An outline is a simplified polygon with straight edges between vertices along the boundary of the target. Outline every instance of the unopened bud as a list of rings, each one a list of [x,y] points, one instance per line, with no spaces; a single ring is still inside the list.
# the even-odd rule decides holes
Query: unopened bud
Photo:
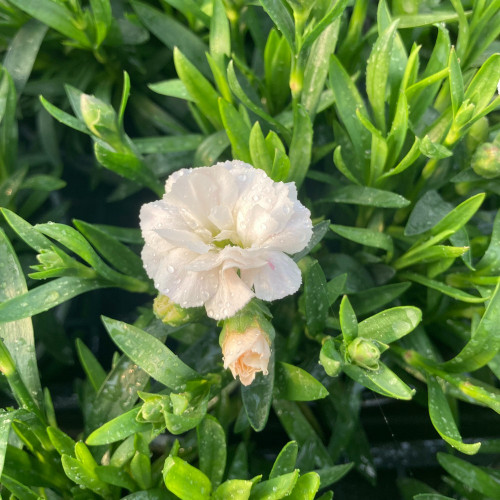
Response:
[[[493,143],[484,143],[476,151],[472,159],[472,167],[475,173],[487,179],[492,179],[500,177],[500,145]]]
[[[271,323],[266,319],[263,312],[252,302],[235,316],[225,321],[219,340],[222,349],[224,368],[229,368],[234,378],[239,377],[241,383],[246,386],[250,385],[259,371],[265,375],[268,375],[268,365],[271,355],[271,343],[274,336],[274,330]]]
[[[181,326],[190,322],[196,321],[202,314],[202,308],[183,308],[175,303],[166,296],[160,294],[155,299],[153,305],[153,310],[156,316],[164,323],[174,327]]]
[[[348,345],[347,351],[351,362],[363,368],[371,370],[377,370],[379,366],[380,351],[376,344],[372,341],[361,337],[357,337]]]
[[[322,366],[327,374],[331,377],[335,377],[340,374],[342,363],[342,358],[340,354],[336,348],[334,340],[332,338],[328,338],[321,348],[319,361]]]

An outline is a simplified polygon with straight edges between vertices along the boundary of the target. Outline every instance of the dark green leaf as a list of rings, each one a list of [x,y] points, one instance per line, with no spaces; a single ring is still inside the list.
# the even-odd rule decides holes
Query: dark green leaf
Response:
[[[218,421],[212,415],[206,415],[202,422],[197,427],[199,462],[199,467],[202,472],[205,473],[212,483],[213,488],[216,488],[222,480],[224,473],[226,462],[226,442],[224,430]]]

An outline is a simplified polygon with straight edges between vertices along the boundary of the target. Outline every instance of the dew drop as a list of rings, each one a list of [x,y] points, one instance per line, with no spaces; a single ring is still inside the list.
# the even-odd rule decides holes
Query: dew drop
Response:
[[[167,271],[170,273],[174,273],[175,270],[173,266],[169,265],[167,267]]]

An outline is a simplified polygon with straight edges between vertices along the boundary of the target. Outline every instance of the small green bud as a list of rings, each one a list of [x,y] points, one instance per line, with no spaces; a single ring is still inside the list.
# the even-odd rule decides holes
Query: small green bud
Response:
[[[334,377],[338,376],[341,370],[342,364],[342,358],[340,354],[337,350],[333,339],[329,337],[324,343],[321,349],[320,353],[319,362],[323,367],[325,371],[330,377]]]
[[[201,308],[183,308],[175,303],[166,296],[160,294],[155,299],[153,305],[153,310],[157,318],[158,318],[164,323],[174,327],[181,326],[199,319],[202,314]]]
[[[500,146],[493,143],[484,143],[476,151],[472,159],[472,167],[475,173],[487,179],[492,179],[500,177]]]
[[[456,128],[460,128],[467,124],[472,118],[474,114],[475,109],[475,105],[467,99],[462,104],[458,110],[454,120],[454,124]]]
[[[112,146],[116,149],[121,149],[121,139],[118,127],[116,112],[110,105],[91,95],[82,94],[80,98],[80,108],[83,119],[89,130],[96,136]]]
[[[472,153],[475,151],[478,146],[486,142],[488,138],[489,128],[489,123],[487,117],[482,117],[473,124],[470,128],[467,134],[466,139],[466,145],[469,152]]]
[[[361,337],[357,337],[348,345],[347,352],[352,363],[369,370],[377,370],[379,366],[380,351],[376,344],[372,341]]]
[[[170,400],[169,396],[163,395],[149,395],[148,393],[147,397],[144,395],[140,397],[144,400],[144,402],[136,418],[139,422],[162,423],[164,422],[164,410],[170,406]]]

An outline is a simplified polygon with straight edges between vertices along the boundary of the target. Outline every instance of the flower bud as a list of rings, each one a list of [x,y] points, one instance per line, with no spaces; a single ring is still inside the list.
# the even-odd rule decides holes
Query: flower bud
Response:
[[[482,117],[473,124],[468,131],[465,140],[467,149],[471,154],[483,143],[487,142],[488,138],[489,130],[489,123],[487,117]]]
[[[342,363],[342,359],[340,354],[336,348],[334,341],[331,337],[325,341],[322,347],[320,353],[319,361],[322,366],[327,374],[331,377],[335,377],[340,374]]]
[[[349,345],[347,349],[348,354],[352,363],[369,370],[377,370],[379,366],[380,351],[377,346],[373,341],[360,337],[356,337]]]
[[[492,179],[500,177],[500,145],[493,143],[484,143],[476,151],[472,159],[472,167],[475,173],[487,179]]]
[[[153,310],[157,318],[158,318],[164,323],[174,327],[181,326],[190,322],[195,321],[201,316],[201,308],[183,308],[172,301],[166,296],[159,294],[155,299],[153,305]]]
[[[234,378],[239,377],[241,383],[246,386],[250,385],[253,381],[257,372],[262,372],[264,376],[268,374],[268,365],[271,355],[271,340],[274,336],[274,330],[271,324],[255,306],[252,301],[240,314],[225,321],[219,340],[222,350],[224,365],[225,369],[229,368]]]

